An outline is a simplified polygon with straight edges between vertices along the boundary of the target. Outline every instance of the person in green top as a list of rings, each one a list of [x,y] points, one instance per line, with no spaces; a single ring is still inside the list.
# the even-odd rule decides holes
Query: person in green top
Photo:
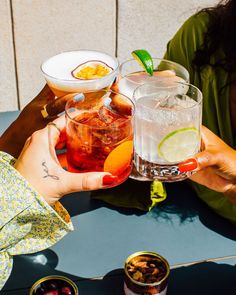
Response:
[[[222,1],[214,7],[206,8],[191,16],[181,27],[167,45],[167,49],[164,58],[178,63],[182,65],[189,71],[190,77],[190,83],[198,87],[203,92],[203,125],[207,127],[222,139],[228,145],[235,148],[236,122],[236,41],[235,37],[236,31],[236,0],[229,0],[227,1]],[[236,206],[222,193],[217,192],[207,188],[199,184],[193,183],[193,186],[198,196],[220,215],[236,224]]]

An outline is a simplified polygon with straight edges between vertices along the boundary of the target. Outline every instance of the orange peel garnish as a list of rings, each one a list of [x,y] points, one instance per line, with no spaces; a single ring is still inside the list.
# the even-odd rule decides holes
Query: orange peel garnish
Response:
[[[119,175],[121,174],[131,165],[133,152],[133,140],[129,140],[124,142],[119,145],[114,149],[111,152],[106,159],[104,163],[104,172],[108,172],[114,175]]]

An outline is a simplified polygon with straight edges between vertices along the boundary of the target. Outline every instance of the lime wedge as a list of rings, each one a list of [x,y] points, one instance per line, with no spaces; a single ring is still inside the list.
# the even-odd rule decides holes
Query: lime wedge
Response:
[[[152,58],[148,51],[147,51],[144,49],[137,49],[132,52],[132,55],[139,63],[145,70],[148,74],[152,76],[153,74],[154,69],[153,62]]]
[[[184,128],[178,129],[170,133],[163,138],[158,145],[158,155],[159,157],[164,159],[169,162],[179,162],[184,160],[189,157],[195,155],[193,154],[197,152],[197,150],[199,143],[199,134],[196,128],[192,127],[188,128]]]

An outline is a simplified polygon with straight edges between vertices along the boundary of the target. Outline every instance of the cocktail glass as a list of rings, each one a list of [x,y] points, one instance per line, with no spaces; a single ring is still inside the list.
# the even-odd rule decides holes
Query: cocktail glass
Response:
[[[120,65],[119,70],[118,84],[116,85],[117,91],[127,96],[131,99],[133,99],[133,95],[136,88],[143,84],[156,81],[160,81],[167,86],[172,82],[175,81],[189,82],[189,74],[187,70],[181,65],[177,63],[167,60],[160,58],[153,58],[154,72],[152,76],[145,72],[143,68],[136,59],[130,59],[125,61]],[[151,180],[139,174],[134,165],[130,178],[141,181],[146,181]]]
[[[91,50],[79,50],[75,51],[70,51],[61,53],[50,58],[41,65],[41,69],[48,85],[57,97],[65,95],[69,93],[94,91],[99,90],[110,86],[117,76],[119,63],[116,58],[102,52]]]
[[[154,179],[166,182],[170,182],[182,180],[190,176],[193,172],[181,172],[178,167],[179,163],[191,157],[200,150],[200,128],[202,116],[202,93],[198,88],[190,84],[178,82],[173,82],[168,86],[158,81],[139,86],[134,92],[134,97],[136,110],[135,119],[134,161],[137,171],[142,175],[150,179]]]
[[[153,63],[154,69],[153,76],[151,76],[145,72],[143,68],[135,59],[131,59],[124,62],[120,65],[119,70],[119,79],[118,86],[119,92],[127,96],[132,99],[134,91],[140,85],[154,81],[161,81],[168,86],[168,82],[175,81],[189,82],[189,74],[187,70],[181,65],[177,63],[167,60],[159,58],[153,58]]]
[[[99,171],[109,172],[113,175],[117,176],[117,181],[111,186],[118,185],[128,178],[132,168],[133,150],[133,124],[134,104],[130,99],[122,95],[109,90],[102,90],[94,92],[72,94],[66,105],[65,111],[66,117],[66,142],[68,171],[80,173],[86,172]]]

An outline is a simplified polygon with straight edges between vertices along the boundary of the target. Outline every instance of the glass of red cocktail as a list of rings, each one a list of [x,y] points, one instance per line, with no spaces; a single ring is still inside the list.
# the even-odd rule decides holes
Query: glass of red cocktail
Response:
[[[117,177],[117,181],[112,186],[122,183],[129,175],[132,169],[133,149],[133,125],[134,105],[132,101],[125,96],[110,90],[102,90],[94,92],[70,94],[71,96],[66,105],[65,111],[66,117],[66,143],[68,171],[78,173],[99,171],[100,172],[108,172]]]

